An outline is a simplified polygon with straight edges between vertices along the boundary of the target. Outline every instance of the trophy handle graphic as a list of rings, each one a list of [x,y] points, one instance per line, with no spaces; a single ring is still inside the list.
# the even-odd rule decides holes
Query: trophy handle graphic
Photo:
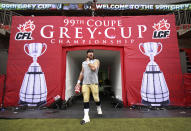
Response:
[[[31,55],[27,52],[25,47],[27,46],[27,48],[29,44],[25,44],[24,46],[24,50],[26,54],[30,56]]]
[[[144,44],[142,43],[139,44],[139,49],[141,52],[143,54],[147,56],[145,52],[142,51],[141,46]]]
[[[45,50],[42,52],[40,56],[45,53],[45,52],[47,49],[47,45],[44,43],[41,45],[45,46]]]
[[[156,53],[158,54],[155,55],[158,55],[162,50],[162,46],[163,48],[162,43],[158,42],[160,43],[158,43],[161,47],[160,51]]]

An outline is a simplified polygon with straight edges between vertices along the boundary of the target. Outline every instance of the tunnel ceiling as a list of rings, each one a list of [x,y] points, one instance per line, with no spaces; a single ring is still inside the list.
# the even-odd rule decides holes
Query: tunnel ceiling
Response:
[[[118,51],[101,50],[100,50],[94,50],[94,56],[100,60],[102,62],[110,64],[113,63],[113,62],[115,58],[115,57],[119,56],[120,52]],[[86,50],[81,51],[83,50],[79,51],[74,51],[70,52],[70,56],[71,54],[72,58],[77,59],[81,61],[83,61],[86,55]]]

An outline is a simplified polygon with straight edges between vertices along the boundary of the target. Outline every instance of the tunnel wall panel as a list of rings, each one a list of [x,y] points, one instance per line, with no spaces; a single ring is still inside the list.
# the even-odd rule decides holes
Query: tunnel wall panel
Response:
[[[12,23],[10,41],[9,53],[8,57],[7,76],[5,95],[5,106],[17,106],[20,100],[20,90],[26,73],[30,65],[33,61],[33,57],[24,52],[24,45],[34,43],[46,43],[47,49],[44,54],[38,57],[38,61],[44,74],[48,92],[46,102],[50,103],[54,101],[54,97],[58,95],[63,99],[65,99],[66,89],[65,83],[66,77],[66,55],[68,50],[79,50],[79,48],[87,49],[91,48],[95,49],[112,50],[119,50],[123,54],[121,57],[122,67],[122,98],[125,105],[127,100],[129,105],[138,104],[142,103],[141,93],[141,89],[143,74],[149,61],[149,57],[141,53],[139,46],[142,43],[150,42],[161,43],[162,45],[162,51],[155,56],[155,60],[163,73],[169,92],[169,104],[174,105],[184,105],[183,99],[184,97],[184,90],[182,82],[182,77],[176,31],[175,24],[175,19],[174,15],[154,15],[150,16],[106,17],[76,17],[54,16],[37,16],[33,17],[25,16],[14,16]],[[159,52],[161,47],[157,44],[158,50],[155,52]],[[29,48],[25,46],[27,53]],[[142,49],[143,50],[149,50],[147,49]],[[43,51],[45,47],[41,50]]]

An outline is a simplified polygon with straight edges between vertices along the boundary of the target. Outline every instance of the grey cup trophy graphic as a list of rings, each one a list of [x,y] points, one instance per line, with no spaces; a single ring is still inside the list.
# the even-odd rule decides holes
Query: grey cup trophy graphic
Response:
[[[143,54],[149,57],[150,58],[150,62],[147,64],[145,72],[143,74],[141,89],[141,93],[142,103],[146,105],[157,106],[165,105],[169,104],[169,92],[163,73],[160,69],[158,65],[154,60],[154,57],[159,54],[162,50],[162,45],[161,43],[151,42],[148,42],[144,43],[140,43],[139,45],[139,49],[141,52]],[[158,50],[159,48],[160,45],[160,50]]]
[[[20,99],[19,104],[23,105],[34,106],[38,106],[46,103],[47,93],[47,89],[45,77],[43,72],[42,71],[41,67],[37,61],[38,57],[44,54],[47,48],[47,45],[44,43],[31,43],[29,44],[25,44],[24,46],[24,50],[26,54],[33,58],[33,64],[32,62],[28,69],[28,70],[25,74],[21,87],[20,92]],[[42,53],[43,47],[45,47],[43,52]],[[27,53],[26,48],[28,48],[28,52]]]

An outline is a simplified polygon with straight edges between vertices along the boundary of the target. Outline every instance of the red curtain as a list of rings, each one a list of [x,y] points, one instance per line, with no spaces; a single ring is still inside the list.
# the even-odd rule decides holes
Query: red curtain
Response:
[[[3,91],[4,87],[5,75],[0,75],[0,104],[2,104]]]
[[[185,74],[184,75],[184,82],[185,96],[185,105],[187,106],[191,106],[191,74],[187,73]]]
[[[184,82],[185,96],[185,105],[187,106],[191,106],[191,74],[187,73],[185,73],[184,76]],[[184,49],[180,49],[184,51],[185,51],[187,55],[189,58],[190,64],[191,62],[191,49],[185,48]]]

